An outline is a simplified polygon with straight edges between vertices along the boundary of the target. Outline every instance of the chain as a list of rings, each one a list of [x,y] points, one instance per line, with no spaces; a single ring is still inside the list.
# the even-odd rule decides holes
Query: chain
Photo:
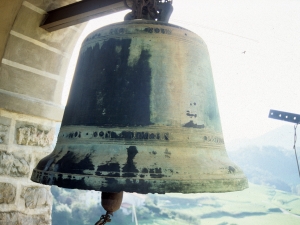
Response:
[[[300,171],[299,164],[298,160],[296,147],[297,137],[297,130],[298,122],[295,126],[294,124],[294,144],[293,148],[295,152],[295,154],[298,170],[299,176],[300,178]]]
[[[99,221],[96,222],[95,225],[103,225],[107,223],[107,222],[111,222],[110,215],[114,215],[112,213],[106,212],[106,214],[101,216]]]
[[[132,5],[133,15],[134,19],[140,19],[148,15],[153,19],[154,19],[157,17],[157,13],[158,9],[156,7],[156,0],[134,0]]]

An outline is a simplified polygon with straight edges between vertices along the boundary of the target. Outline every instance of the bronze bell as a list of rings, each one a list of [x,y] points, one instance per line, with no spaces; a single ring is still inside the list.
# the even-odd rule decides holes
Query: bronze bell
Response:
[[[212,192],[224,192],[242,190],[248,187],[247,179],[239,167],[229,160],[225,149],[209,56],[206,45],[201,38],[192,32],[181,27],[166,23],[147,20],[133,20],[114,24],[101,28],[90,34],[83,42],[77,66],[56,147],[52,153],[40,161],[34,170],[31,178],[34,182],[62,187],[109,192],[168,193],[172,192],[189,193]]]

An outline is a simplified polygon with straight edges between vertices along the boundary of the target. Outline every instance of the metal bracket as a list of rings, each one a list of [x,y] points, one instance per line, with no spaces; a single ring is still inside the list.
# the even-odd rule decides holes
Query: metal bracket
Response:
[[[289,122],[296,123],[296,124],[300,123],[300,116],[299,114],[295,114],[281,111],[273,110],[271,109],[269,113],[269,118],[271,118],[284,121]]]
[[[167,23],[173,11],[173,7],[172,4],[173,0],[130,0],[132,1],[132,5],[130,7],[127,3],[128,0],[124,0],[124,3],[127,8],[132,10],[132,12],[128,13],[125,17],[124,19],[127,20],[140,19],[153,20],[165,22]]]
[[[53,10],[48,12],[45,19],[40,27],[50,32],[54,31],[71,26],[79,24],[83,22],[86,22],[92,19],[114,13],[122,11],[128,9],[124,5],[124,0],[84,0],[59,8]],[[129,2],[132,0],[128,0]]]

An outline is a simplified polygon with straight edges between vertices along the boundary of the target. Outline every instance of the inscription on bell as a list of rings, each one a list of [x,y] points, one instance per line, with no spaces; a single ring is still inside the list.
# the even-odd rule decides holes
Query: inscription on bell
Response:
[[[224,144],[224,140],[221,138],[213,136],[204,136],[204,141],[209,142],[211,142],[219,144]]]
[[[158,140],[169,141],[170,137],[169,133],[167,132],[150,132],[144,131],[146,132],[130,131],[103,131],[97,132],[99,131],[96,131],[92,132],[86,132],[86,136],[90,137],[91,133],[93,138],[111,139],[115,139],[136,140]],[[75,132],[71,132],[67,134],[68,135],[62,134],[61,136],[69,138],[81,138],[82,136],[81,131],[77,131]]]

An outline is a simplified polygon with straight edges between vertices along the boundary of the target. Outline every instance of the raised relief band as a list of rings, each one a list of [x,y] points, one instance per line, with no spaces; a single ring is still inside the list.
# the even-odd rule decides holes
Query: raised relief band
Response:
[[[126,34],[130,35],[143,33],[147,33],[152,34],[152,33],[157,34],[159,33],[164,34],[168,34],[168,35],[172,34],[172,30],[170,29],[154,27],[147,27],[142,30],[136,30],[132,31],[131,29],[127,29],[122,27],[117,27],[113,29],[110,29],[108,33],[105,33],[105,35],[100,34],[102,33],[97,33],[92,36],[87,38],[84,42],[87,42],[92,41],[95,39],[103,38],[108,35],[110,36],[113,35],[122,35]]]
[[[141,142],[148,143],[146,142],[157,143],[172,144],[180,142],[188,144],[189,143],[202,144],[204,143],[210,145],[223,145],[224,143],[223,137],[212,132],[211,133],[206,130],[195,129],[191,132],[190,128],[172,128],[168,129],[158,128],[114,128],[93,127],[73,126],[65,127],[67,126],[61,128],[58,138],[59,142],[80,141],[89,141],[100,143],[119,142]]]
[[[165,35],[169,38],[176,39],[180,40],[184,42],[190,42],[196,44],[203,44],[203,41],[198,38],[194,33],[188,30],[180,28],[175,25],[169,25],[166,29],[166,24],[162,23],[163,24],[148,24],[138,23],[133,27],[130,23],[125,28],[124,24],[116,24],[113,28],[107,29],[103,28],[100,32],[96,32],[92,35],[89,35],[84,41],[82,46],[85,47],[96,42],[103,41],[113,37],[116,38],[124,38],[124,36],[131,37],[137,35],[140,37],[144,35],[150,35],[156,38],[162,38],[160,37],[166,38]]]

